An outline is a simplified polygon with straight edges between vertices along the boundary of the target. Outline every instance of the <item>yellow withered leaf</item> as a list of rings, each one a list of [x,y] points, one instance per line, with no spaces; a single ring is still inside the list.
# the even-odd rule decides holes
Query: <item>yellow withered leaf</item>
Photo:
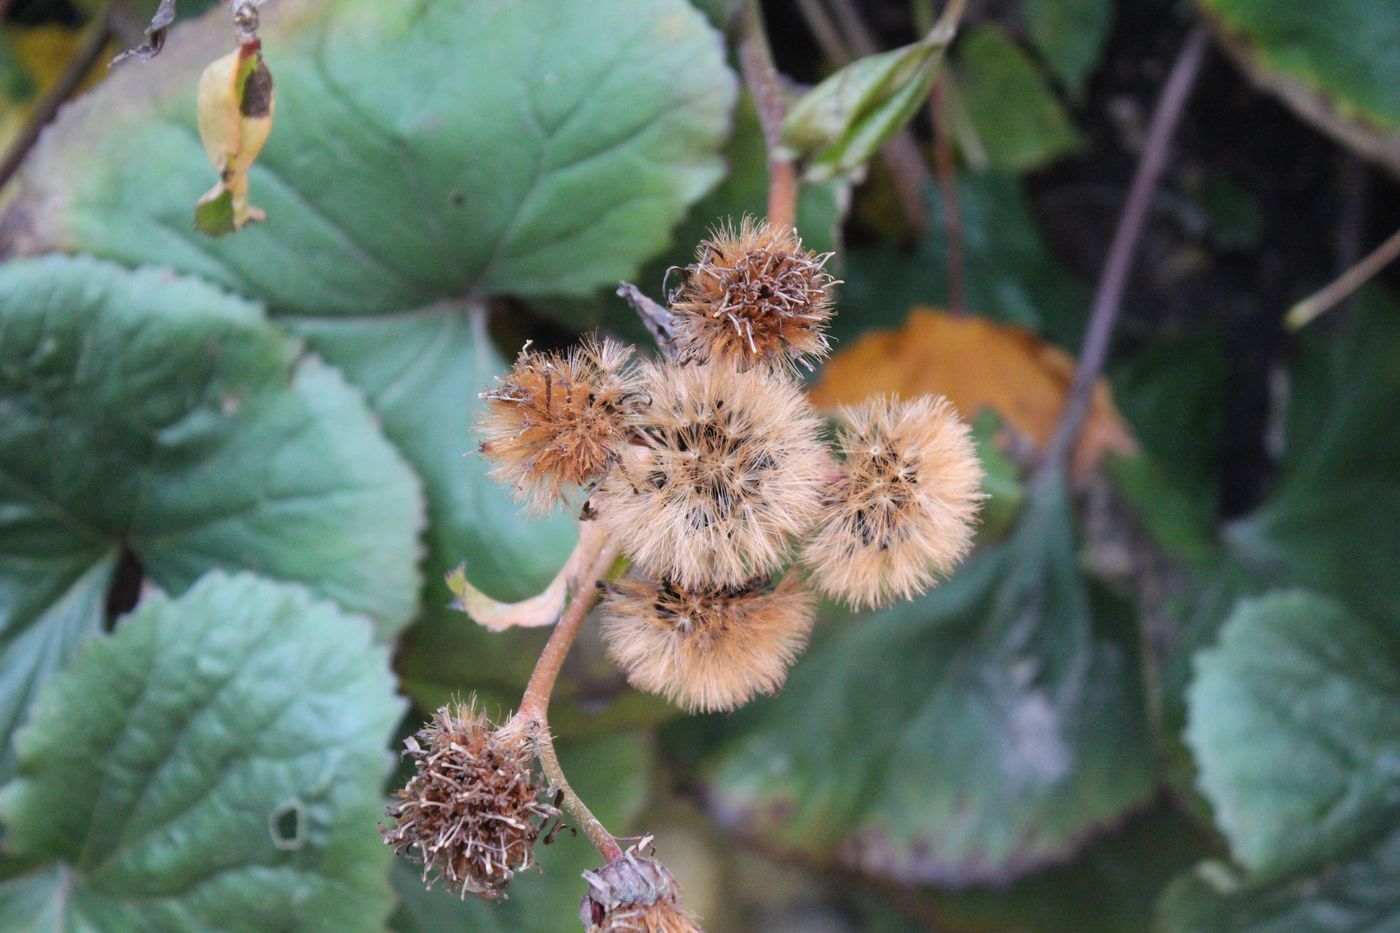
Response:
[[[887,393],[907,397],[928,393],[946,395],[964,418],[971,419],[987,408],[997,413],[1007,425],[1034,443],[1041,452],[1052,434],[1065,401],[1076,363],[1069,355],[1025,329],[974,317],[956,317],[934,309],[915,307],[900,329],[869,332],[830,359],[810,397],[815,405],[826,408],[858,403],[872,394]],[[1096,467],[1107,451],[1132,454],[1138,446],[1113,402],[1107,383],[1100,379],[1094,393],[1091,409],[1071,465],[1079,477]]]
[[[197,202],[195,212],[196,227],[205,233],[216,236],[236,231],[248,223],[264,220],[266,214],[249,203],[248,172],[265,144],[272,126],[275,102],[272,78],[256,45],[245,46],[211,63],[201,75],[197,92],[198,121],[200,136],[210,162],[220,175],[220,181]]]

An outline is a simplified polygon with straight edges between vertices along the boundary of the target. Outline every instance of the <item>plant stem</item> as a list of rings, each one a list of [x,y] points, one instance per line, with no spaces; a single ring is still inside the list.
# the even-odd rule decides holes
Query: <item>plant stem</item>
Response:
[[[781,128],[787,113],[788,103],[782,80],[774,64],[763,21],[763,16],[759,0],[746,0],[739,47],[739,56],[744,79],[755,104],[766,145],[769,174],[768,219],[776,225],[789,226],[794,225],[800,184],[795,167],[790,159],[780,156]]]
[[[98,61],[111,35],[108,10],[104,7],[87,25],[79,39],[77,47],[58,79],[36,104],[20,132],[0,162],[0,190],[4,187],[19,168],[45,126],[53,119],[61,105],[72,95]]]
[[[1203,23],[1193,26],[1176,58],[1154,112],[1145,146],[1134,174],[1095,293],[1086,338],[1062,414],[1049,443],[1041,471],[1065,469],[1091,406],[1093,389],[1105,363],[1109,344],[1116,324],[1126,283],[1155,191],[1165,165],[1171,140],[1196,80],[1209,45],[1209,33]]]
[[[966,316],[965,287],[965,232],[956,178],[946,98],[947,92],[945,77],[940,75],[934,84],[931,96],[931,117],[933,128],[937,179],[942,203],[945,235],[947,242],[947,261],[949,282],[948,299],[948,310],[955,317]]]
[[[623,850],[616,840],[573,790],[562,770],[552,738],[546,725],[542,725],[535,734],[536,752],[544,773],[554,788],[563,793],[563,806],[608,863],[623,857]]]
[[[599,549],[595,557],[573,583],[571,601],[553,631],[532,672],[515,718],[527,724],[536,745],[536,753],[543,771],[553,787],[563,793],[563,806],[609,863],[623,856],[622,848],[573,790],[564,774],[555,750],[548,720],[548,708],[552,692],[564,662],[590,610],[598,598],[598,584],[618,557],[621,547],[610,542],[599,532]]]
[[[1400,231],[1397,231],[1374,250],[1322,289],[1292,307],[1284,320],[1290,330],[1298,330],[1326,311],[1344,300],[1390,263],[1400,257]]]

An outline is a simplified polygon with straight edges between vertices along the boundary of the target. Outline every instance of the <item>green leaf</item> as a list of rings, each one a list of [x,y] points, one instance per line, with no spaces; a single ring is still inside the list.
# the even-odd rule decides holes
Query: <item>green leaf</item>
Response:
[[[1262,86],[1278,95],[1300,115],[1354,149],[1400,172],[1400,100],[1394,90],[1400,83],[1400,55],[1395,54],[1400,38],[1400,8],[1386,0],[1333,0],[1322,8],[1306,0],[1199,0],[1222,43]]]
[[[1337,337],[1311,335],[1293,375],[1284,459],[1276,487],[1261,510],[1228,528],[1228,541],[1241,559],[1262,577],[1294,582],[1333,596],[1365,615],[1400,623],[1400,575],[1394,573],[1395,557],[1400,551],[1400,427],[1400,305],[1387,293],[1372,289],[1356,296],[1348,329]]]
[[[1024,0],[1023,15],[1027,33],[1045,58],[1046,62],[1074,99],[1082,99],[1086,83],[1099,61],[1112,24],[1113,6],[1111,0]]]
[[[1090,296],[1088,287],[1068,274],[1048,252],[1016,179],[1004,176],[963,174],[958,179],[959,202],[964,221],[966,298],[967,308],[986,317],[1039,330],[1068,348],[1077,346]],[[888,246],[855,248],[848,252],[842,276],[846,281],[840,292],[841,313],[834,318],[833,335],[848,340],[867,328],[900,325],[913,305],[947,306],[949,296],[947,247],[942,199],[932,184],[925,195],[929,210],[927,233],[912,251],[899,251]]]
[[[1344,933],[1372,933],[1400,929],[1400,888],[1394,881],[1400,874],[1400,832],[1393,827],[1384,828],[1375,843],[1359,848],[1345,860],[1267,884],[1251,884],[1237,877],[1231,869],[1218,863],[1206,863],[1174,883],[1159,905],[1159,928],[1165,933]]]
[[[583,834],[561,833],[553,844],[535,849],[542,872],[527,872],[512,881],[505,903],[490,903],[473,897],[464,902],[440,887],[425,891],[419,868],[403,859],[396,860],[392,880],[402,902],[390,925],[396,933],[438,933],[445,930],[470,930],[474,933],[515,933],[519,931],[575,931],[578,927],[578,907],[586,888],[580,873],[600,867],[603,861]],[[612,833],[626,833],[644,799],[651,758],[649,736],[635,732],[617,734],[585,742],[561,743],[558,750],[570,783]]]
[[[386,649],[371,644],[372,627],[297,586],[213,572],[176,600],[153,594],[107,639],[94,641],[45,689],[18,741],[20,775],[0,796],[8,850],[23,857],[51,859],[47,875],[23,876],[0,887],[0,917],[32,916],[66,929],[259,929],[374,930],[392,908],[385,875],[389,853],[374,831],[389,761],[383,750],[403,705],[395,698]]]
[[[301,583],[377,621],[381,635],[389,636],[413,616],[419,587],[417,538],[423,511],[416,478],[379,432],[361,397],[318,360],[300,357],[300,345],[266,322],[256,307],[199,282],[150,269],[131,272],[92,260],[49,257],[0,266],[0,556],[0,734],[10,735],[32,691],[102,625],[105,597],[122,553],[129,555],[156,586],[178,593],[211,568],[246,569]]]
[[[581,294],[628,276],[666,244],[669,228],[723,173],[716,151],[727,133],[736,88],[715,33],[700,14],[681,0],[611,0],[562,6],[549,0],[485,0],[475,3],[384,3],[379,0],[281,0],[263,15],[263,49],[278,81],[277,125],[249,178],[253,197],[269,221],[214,242],[191,229],[188,206],[213,180],[194,126],[194,89],[200,68],[229,47],[227,14],[218,12],[183,30],[155,65],[119,69],[93,93],[68,107],[27,162],[18,199],[6,219],[8,238],[29,250],[78,250],[129,263],[160,262],[266,301],[274,312],[331,317],[392,313],[471,293]]]
[[[1062,478],[1054,477],[1033,488],[1018,530],[1006,544],[985,550],[931,595],[826,631],[795,668],[781,696],[752,706],[725,730],[727,738],[702,767],[708,800],[726,823],[771,845],[812,859],[835,859],[881,877],[952,884],[1002,882],[1070,855],[1094,832],[1152,793],[1151,753],[1124,614],[1088,586],[1076,571],[1072,523]]]
[[[1332,600],[1302,591],[1289,591],[1241,603],[1225,624],[1218,647],[1197,656],[1197,677],[1188,694],[1190,718],[1186,736],[1200,766],[1200,783],[1237,858],[1256,878],[1273,879],[1295,869],[1336,857],[1375,830],[1400,818],[1400,633],[1363,621]]]
[[[960,99],[990,168],[1019,173],[1042,167],[1082,147],[1083,140],[1037,68],[1004,31],[993,25],[982,25],[970,31],[959,45],[957,74]]]
[[[890,51],[862,57],[834,73],[798,99],[791,107],[781,127],[782,152],[789,158],[801,161],[806,179],[819,182],[855,171],[901,128],[926,101],[945,50],[955,30],[940,24],[921,41]]]

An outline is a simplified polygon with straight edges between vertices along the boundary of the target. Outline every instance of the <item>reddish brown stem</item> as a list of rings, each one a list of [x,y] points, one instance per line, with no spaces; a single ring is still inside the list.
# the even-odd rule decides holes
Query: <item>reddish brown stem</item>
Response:
[[[599,534],[599,548],[595,558],[584,563],[584,568],[571,586],[571,599],[539,657],[523,695],[516,718],[527,725],[536,744],[536,753],[543,771],[553,787],[562,793],[564,807],[605,859],[610,862],[622,857],[623,851],[614,838],[573,790],[562,769],[555,750],[548,720],[548,708],[553,689],[566,658],[599,594],[598,584],[618,557],[621,549]]]
[[[954,317],[964,317],[967,312],[965,298],[965,232],[958,191],[946,100],[947,94],[945,78],[941,74],[934,84],[931,99],[931,118],[933,126],[936,172],[943,210],[943,223],[947,245],[948,287],[948,309]]]
[[[1301,328],[1326,311],[1344,300],[1389,264],[1400,257],[1400,232],[1399,230],[1370,253],[1321,290],[1295,305],[1287,314],[1286,323],[1289,328],[1295,330]]]
[[[800,181],[792,161],[781,155],[781,129],[788,110],[788,99],[781,78],[773,61],[758,0],[748,0],[745,5],[739,48],[739,57],[744,79],[755,104],[767,148],[769,176],[768,218],[773,224],[790,226],[795,223]]]
[[[1193,27],[1176,58],[1155,108],[1144,149],[1133,177],[1128,196],[1113,237],[1093,301],[1088,330],[1064,409],[1045,453],[1042,470],[1065,469],[1091,406],[1093,388],[1104,366],[1126,283],[1154,194],[1166,162],[1171,140],[1200,71],[1209,43],[1209,32],[1202,23]]]

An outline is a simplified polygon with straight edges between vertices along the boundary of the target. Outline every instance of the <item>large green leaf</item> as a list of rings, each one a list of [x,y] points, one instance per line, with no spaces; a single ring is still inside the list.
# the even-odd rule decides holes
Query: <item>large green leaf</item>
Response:
[[[1382,933],[1400,931],[1400,831],[1393,826],[1380,828],[1376,842],[1358,848],[1347,858],[1267,884],[1251,884],[1225,865],[1209,862],[1174,882],[1158,906],[1162,933]]]
[[[709,801],[725,822],[770,844],[810,857],[838,859],[872,873],[905,880],[935,880],[952,884],[1005,880],[1069,855],[1090,835],[1152,792],[1151,753],[1123,612],[1092,591],[1076,571],[1072,523],[1063,482],[1058,476],[1035,487],[1016,533],[1006,544],[984,551],[933,594],[828,631],[797,665],[783,694],[746,711],[702,769]]]
[[[399,858],[392,879],[402,903],[391,924],[396,933],[436,933],[447,930],[469,930],[475,933],[553,933],[572,933],[579,929],[578,908],[586,887],[580,872],[601,867],[602,859],[584,836],[564,832],[550,846],[536,847],[541,871],[522,874],[512,882],[506,902],[490,903],[473,897],[463,902],[439,886],[430,892],[424,889],[419,868]],[[644,799],[651,755],[649,737],[631,731],[585,742],[561,743],[558,752],[571,784],[603,823],[614,833],[626,833]],[[660,841],[663,858],[665,840]]]
[[[1289,591],[1243,602],[1224,626],[1218,647],[1197,656],[1197,678],[1190,690],[1187,739],[1200,766],[1200,782],[1237,859],[1257,877],[1271,878],[1305,865],[1331,859],[1381,826],[1394,824],[1400,814],[1400,632],[1364,622],[1333,601],[1301,591]]]
[[[1261,575],[1296,582],[1340,599],[1365,615],[1400,622],[1400,574],[1395,573],[1395,555],[1400,553],[1400,390],[1400,304],[1378,289],[1358,294],[1349,327],[1337,337],[1314,336],[1294,370],[1286,438],[1287,450],[1276,487],[1261,510],[1228,529],[1228,540],[1237,554]]]
[[[95,92],[70,106],[26,164],[20,195],[4,222],[10,243],[25,250],[74,249],[129,263],[163,262],[267,301],[275,313],[345,316],[393,312],[468,293],[579,294],[624,277],[666,244],[668,230],[723,172],[716,151],[727,131],[736,88],[716,35],[698,12],[680,0],[615,0],[563,5],[545,0],[481,0],[471,3],[385,3],[380,0],[281,0],[263,13],[264,52],[277,83],[276,127],[250,177],[253,200],[268,212],[269,221],[215,241],[193,231],[192,204],[214,179],[195,131],[194,89],[199,70],[230,45],[227,16],[216,11],[197,24],[173,30],[164,55],[146,66],[123,66]]]
[[[958,188],[964,226],[966,303],[970,310],[993,319],[1037,329],[1069,348],[1077,346],[1090,295],[1087,287],[1067,273],[1048,252],[1016,179],[997,175],[961,175]],[[913,305],[946,306],[949,298],[947,245],[941,198],[932,184],[926,192],[930,220],[923,240],[907,252],[886,246],[854,248],[848,252],[842,273],[846,282],[841,291],[841,313],[834,319],[833,334],[845,340],[868,328],[900,325]]]
[[[982,25],[969,32],[958,46],[957,75],[960,101],[967,114],[979,148],[992,168],[1014,172],[1028,171],[1043,166],[1079,148],[1083,142],[1066,112],[1052,93],[1040,71],[1003,30],[993,25]]]
[[[1277,94],[1303,116],[1342,141],[1400,173],[1400,100],[1394,92],[1400,81],[1400,7],[1389,0],[1333,0],[1323,5],[1307,0],[1198,0],[1226,47],[1242,62],[1258,83]]]
[[[400,713],[385,648],[373,646],[371,626],[294,585],[214,572],[177,600],[152,595],[107,639],[92,642],[43,693],[19,742],[19,776],[0,796],[7,849],[21,857],[48,859],[40,873],[13,879],[0,888],[0,917],[11,930],[257,929],[376,930],[392,907],[385,873],[389,854],[374,831],[389,761],[383,748]]]
[[[64,663],[76,645],[99,630],[114,570],[124,551],[156,585],[178,593],[211,568],[246,569],[306,584],[348,608],[374,617],[383,636],[393,633],[414,614],[419,587],[417,537],[423,510],[416,478],[380,433],[362,398],[319,360],[300,357],[300,345],[267,323],[256,307],[201,283],[154,270],[128,271],[95,260],[53,257],[8,263],[0,268],[0,643],[0,732],[8,738],[36,685]]]

